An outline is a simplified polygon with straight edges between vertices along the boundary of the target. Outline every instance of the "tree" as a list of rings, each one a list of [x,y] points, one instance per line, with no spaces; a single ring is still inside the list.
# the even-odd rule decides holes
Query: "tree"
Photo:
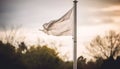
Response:
[[[5,30],[1,33],[4,34],[0,36],[2,36],[1,39],[3,41],[5,42],[3,43],[9,43],[13,45],[13,46],[17,46],[20,45],[21,42],[22,44],[23,40],[24,42],[25,36],[21,36],[20,35],[19,36],[20,32],[21,25],[17,25],[19,26],[12,26],[9,28],[5,28],[7,27],[3,26],[3,30]]]
[[[23,54],[22,59],[25,65],[28,69],[56,69],[61,65],[63,61],[58,57],[58,53],[53,49],[46,47],[48,46],[42,46],[44,47],[38,46],[36,47],[32,46],[31,48],[26,51],[27,52]]]
[[[114,31],[109,31],[109,33],[104,36],[98,36],[90,42],[90,43],[87,48],[90,52],[90,54],[96,58],[97,58],[97,60],[100,58],[102,58],[102,61],[100,69],[120,69],[120,63],[119,65],[120,61],[120,58],[118,58],[120,55],[120,33],[118,33]]]
[[[4,44],[1,40],[0,42],[0,69],[25,69],[24,65],[23,64],[20,60],[19,58],[20,58],[17,54],[15,50],[15,47],[9,43]]]
[[[58,66],[60,67],[56,69],[73,69],[73,62],[71,61],[67,61],[62,63]]]
[[[95,57],[97,58],[98,57],[106,58],[107,59],[111,57],[113,58],[117,58],[120,54],[120,33],[118,33],[114,31],[109,31],[109,33],[107,35],[103,36],[98,36],[90,42],[90,43],[87,47],[88,51],[90,51],[90,54]]]
[[[16,35],[18,33],[18,29],[22,26],[15,26],[17,27],[14,26],[10,27],[9,30],[4,26],[4,32],[3,32],[5,36],[6,43],[14,44],[13,43],[17,41],[15,41]]]

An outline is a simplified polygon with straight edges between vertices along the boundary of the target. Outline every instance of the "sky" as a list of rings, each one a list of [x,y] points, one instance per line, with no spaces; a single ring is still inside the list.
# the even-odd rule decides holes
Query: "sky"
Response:
[[[72,37],[70,36],[62,36],[58,37],[56,36],[48,35],[38,30],[41,29],[43,24],[47,23],[52,20],[58,19],[59,18],[63,15],[70,9],[72,8],[73,4],[72,0],[0,0],[0,32],[1,30],[0,35],[2,35],[2,32],[7,31],[9,32],[12,27],[16,27],[16,28],[20,26],[20,30],[17,34],[19,35],[17,36],[24,36],[26,37],[20,40],[24,40],[27,44],[31,43],[36,44],[36,42],[41,44],[43,45],[48,44],[46,45],[51,45],[52,47],[56,47],[60,53],[61,56],[65,56],[68,60],[72,60],[72,54],[73,56],[72,49],[73,51],[72,42]],[[78,56],[83,55],[87,57],[89,57],[87,54],[85,55],[86,52],[85,45],[92,39],[97,35],[99,35],[103,34],[107,31],[112,30],[119,30],[120,22],[120,0],[78,0],[77,7],[77,12],[78,34],[78,52],[77,54]],[[37,41],[39,40],[40,42]],[[22,35],[21,33],[22,31]],[[66,55],[67,53],[67,57]],[[8,30],[5,30],[6,29]]]

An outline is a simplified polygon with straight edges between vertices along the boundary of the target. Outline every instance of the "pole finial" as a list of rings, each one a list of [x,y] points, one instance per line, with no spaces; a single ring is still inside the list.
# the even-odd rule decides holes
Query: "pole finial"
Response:
[[[79,1],[75,0],[72,2],[76,3]]]

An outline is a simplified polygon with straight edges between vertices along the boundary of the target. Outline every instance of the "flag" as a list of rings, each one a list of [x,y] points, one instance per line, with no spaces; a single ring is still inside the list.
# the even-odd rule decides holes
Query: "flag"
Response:
[[[71,8],[68,12],[58,19],[57,20],[53,20],[47,23],[43,24],[43,30],[41,30],[49,35],[61,36],[65,36],[72,35],[73,25],[73,8]]]

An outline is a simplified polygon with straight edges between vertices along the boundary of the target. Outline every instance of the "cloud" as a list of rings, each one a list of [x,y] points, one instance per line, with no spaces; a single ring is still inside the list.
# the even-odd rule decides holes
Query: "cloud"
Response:
[[[120,6],[120,5],[118,5],[113,2],[114,5],[113,6],[111,2],[113,1],[110,2],[111,5],[102,7],[101,8],[93,7],[87,7],[87,10],[83,10],[87,13],[81,14],[85,16],[86,14],[90,14],[86,16],[88,17],[86,17],[82,20],[86,21],[87,25],[88,23],[93,25],[97,25],[105,23],[105,24],[114,23],[115,24],[116,23],[120,23],[120,8],[119,10]],[[90,0],[92,1],[94,1],[92,0]],[[106,1],[108,0],[104,0]],[[95,1],[97,0],[94,0]]]
[[[120,4],[120,0],[95,0],[103,3],[105,3],[108,4],[106,3],[111,4]]]
[[[2,3],[4,2],[0,1],[0,30],[2,26],[3,28],[4,23],[3,22],[3,11],[4,13],[3,4]]]
[[[120,8],[119,10],[120,6],[120,5],[113,5],[111,6],[98,9],[98,13],[101,15],[102,14],[106,16],[106,15],[111,16],[120,16]]]
[[[105,3],[108,4],[106,3],[111,4],[120,4],[120,0],[82,0],[82,1],[90,3],[95,3],[96,2],[101,3]],[[78,0],[78,1],[79,1],[80,0]]]
[[[22,24],[26,26],[24,27],[31,25],[33,27],[35,25],[43,25],[39,23],[43,23],[52,19],[57,18],[58,15],[62,15],[61,12],[63,12],[63,11],[66,6],[67,9],[69,5],[69,8],[72,4],[72,1],[68,0],[42,0],[44,1],[40,0],[0,0],[0,29],[4,26],[8,26],[13,24],[17,25],[15,24],[20,24],[20,25]],[[109,23],[115,21],[111,19],[116,19],[114,18],[110,18],[113,17],[114,16],[118,16],[120,15],[119,10],[113,11],[109,11],[108,6],[105,5],[109,5],[109,7],[113,5],[119,4],[120,2],[120,0],[77,0],[79,1],[78,4],[78,21],[80,25],[82,24],[86,25],[90,25],[102,23]],[[108,11],[100,11],[104,9],[105,9]],[[62,3],[64,4],[62,5],[61,5]],[[113,10],[113,8],[110,9]],[[111,17],[109,17],[107,16],[111,16]],[[54,3],[56,4],[51,4]],[[39,24],[34,24],[37,23]],[[62,2],[66,2],[64,3]],[[60,4],[58,4],[59,2]],[[60,7],[62,6],[62,8]],[[53,15],[54,13],[54,17]],[[60,9],[61,8],[61,11]],[[60,14],[57,14],[58,13]]]
[[[119,18],[120,20],[120,8],[119,10],[120,6],[120,5],[114,5],[100,9],[99,10],[98,12],[97,10],[96,16],[100,17],[101,19],[102,17],[103,22],[106,23],[119,23],[120,22]]]
[[[79,1],[78,4],[82,6],[93,7],[99,8],[113,5],[119,5],[120,4],[120,0],[77,0]]]
[[[0,0],[0,30],[2,30],[6,27],[10,25],[9,21],[8,23],[7,21],[11,19],[11,16],[8,15],[12,14],[10,13],[14,11],[12,7],[11,9],[11,4],[7,3],[9,2],[9,0]],[[12,2],[10,2],[10,3],[11,3]]]

